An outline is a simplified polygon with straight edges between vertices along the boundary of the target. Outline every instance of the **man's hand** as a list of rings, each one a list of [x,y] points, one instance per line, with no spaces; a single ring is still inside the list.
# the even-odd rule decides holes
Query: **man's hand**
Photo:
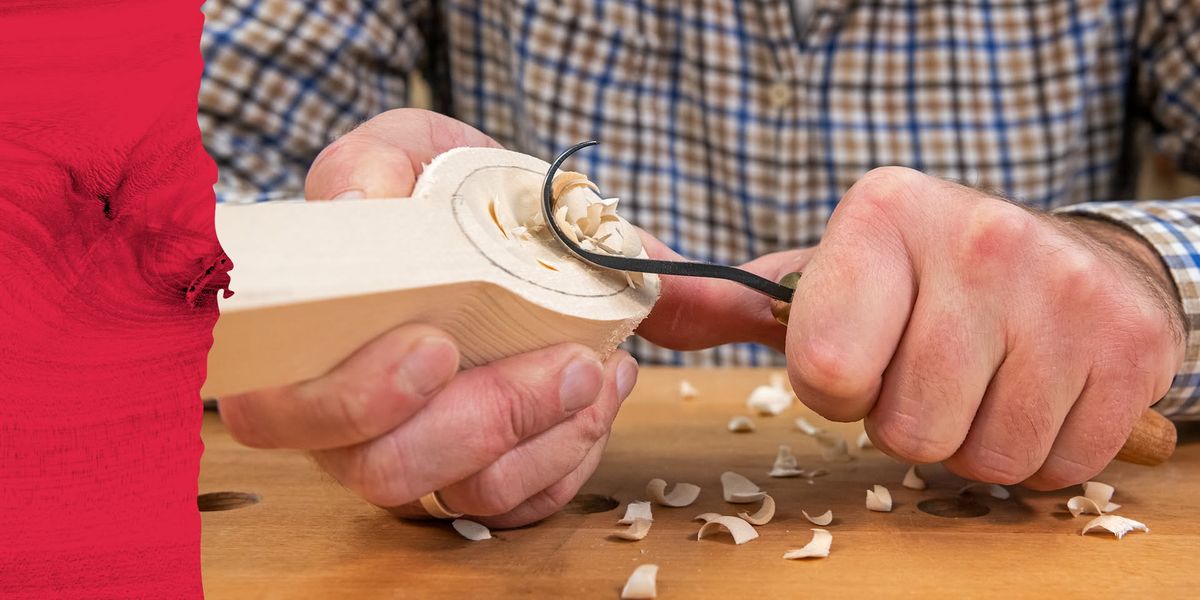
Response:
[[[603,364],[590,349],[569,343],[459,372],[459,349],[447,334],[426,325],[407,325],[383,334],[324,376],[302,383],[220,399],[221,416],[235,438],[251,447],[307,449],[331,475],[370,502],[407,517],[423,514],[411,503],[435,489],[448,509],[472,515],[495,527],[517,526],[544,518],[568,502],[597,467],[616,411],[637,380],[637,362],[619,350]],[[382,114],[332,144],[316,159],[305,184],[308,199],[408,197],[422,166],[438,154],[457,146],[497,146],[493,141],[463,123],[426,111],[398,110]]]
[[[980,192],[900,168],[872,170],[844,196],[830,220],[825,236],[806,266],[792,305],[786,343],[791,380],[799,398],[823,416],[840,422],[866,418],[866,430],[877,447],[902,460],[917,463],[942,462],[956,474],[978,480],[1049,490],[1085,480],[1107,465],[1121,447],[1140,413],[1167,392],[1183,358],[1183,325],[1172,285],[1156,255],[1119,226],[1034,212]]]

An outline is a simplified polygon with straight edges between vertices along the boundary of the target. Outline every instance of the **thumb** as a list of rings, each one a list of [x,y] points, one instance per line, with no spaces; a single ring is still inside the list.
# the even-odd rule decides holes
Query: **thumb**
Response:
[[[438,155],[455,147],[501,147],[495,141],[467,124],[437,113],[418,109],[397,109],[383,113],[364,123],[326,147],[316,158],[310,168],[305,183],[305,197],[310,200],[335,199],[408,197],[411,193],[416,180],[425,165]]]
[[[695,350],[733,342],[756,342],[768,345],[782,351],[785,345],[786,328],[775,320],[770,312],[770,297],[730,281],[692,277],[660,276],[662,294],[648,317],[639,325],[638,334],[655,344],[678,350]],[[767,254],[739,267],[776,282],[788,272],[801,271],[816,248],[809,248]],[[660,241],[642,231],[643,244],[650,257],[665,260],[685,260]]]

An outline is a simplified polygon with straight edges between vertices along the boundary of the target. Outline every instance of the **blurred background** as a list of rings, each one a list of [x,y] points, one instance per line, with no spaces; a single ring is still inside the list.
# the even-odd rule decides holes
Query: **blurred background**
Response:
[[[1137,199],[1174,199],[1193,196],[1200,196],[1200,178],[1194,177],[1179,171],[1171,161],[1155,153],[1149,148],[1139,174]],[[428,84],[419,76],[413,76],[410,82],[412,95],[412,106],[420,108],[431,108],[431,98]]]

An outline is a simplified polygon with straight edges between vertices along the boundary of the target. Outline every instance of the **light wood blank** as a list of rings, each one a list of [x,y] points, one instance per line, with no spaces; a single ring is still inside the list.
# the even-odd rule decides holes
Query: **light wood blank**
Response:
[[[307,379],[325,373],[367,341],[403,323],[422,322],[442,328],[459,342],[464,368],[567,341],[585,344],[607,356],[650,311],[660,287],[653,275],[639,288],[630,287],[622,274],[588,266],[575,259],[546,232],[539,232],[531,242],[505,236],[488,209],[491,202],[524,203],[539,198],[546,162],[504,149],[456,149],[439,156],[423,173],[410,199],[312,202],[290,201],[216,207],[217,234],[233,262],[231,298],[222,299],[202,395],[214,397]]]

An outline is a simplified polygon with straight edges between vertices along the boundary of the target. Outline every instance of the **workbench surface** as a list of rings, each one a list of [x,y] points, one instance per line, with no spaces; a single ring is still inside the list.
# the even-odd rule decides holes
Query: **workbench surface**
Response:
[[[248,450],[231,439],[213,412],[205,415],[199,492],[241,491],[259,494],[262,502],[239,509],[203,513],[202,563],[207,598],[456,598],[528,597],[615,598],[637,564],[658,563],[658,598],[739,598],[916,596],[1105,597],[1157,594],[1161,597],[1193,596],[1200,585],[1200,510],[1200,444],[1194,428],[1181,428],[1181,446],[1168,464],[1152,468],[1116,463],[1096,478],[1116,487],[1117,513],[1147,523],[1151,533],[1132,532],[1120,541],[1107,534],[1078,535],[1088,516],[1073,518],[1063,505],[1079,488],[1044,494],[1013,487],[1012,500],[978,499],[992,509],[985,517],[953,519],[926,514],[916,507],[922,499],[953,496],[964,481],[935,466],[923,469],[930,489],[915,492],[899,485],[907,467],[876,451],[853,448],[862,424],[829,424],[798,404],[777,417],[753,417],[758,432],[736,435],[725,430],[731,416],[749,414],[744,402],[751,389],[768,381],[767,370],[683,370],[646,368],[618,418],[602,464],[580,493],[614,497],[622,506],[603,512],[587,512],[605,503],[585,498],[543,522],[523,529],[493,532],[494,540],[465,541],[445,523],[404,522],[362,501],[338,485],[301,452]],[[755,511],[759,504],[730,505],[722,500],[718,476],[728,469],[751,478],[778,501],[778,514],[757,539],[738,547],[724,534],[696,541],[697,513]],[[701,485],[700,500],[686,508],[654,507],[654,524],[647,538],[637,543],[608,538],[628,501],[643,499],[645,483],[655,477]],[[812,534],[801,508],[814,515],[833,509],[833,550],[826,560],[784,561],[784,551],[806,545]],[[793,420],[800,416],[844,435],[858,458],[850,463],[824,463],[814,439],[796,430]],[[813,480],[767,478],[779,444],[790,444],[803,468],[827,468],[831,474]],[[888,486],[896,503],[891,513],[869,512],[864,506],[865,492],[873,483]],[[680,401],[677,385],[685,377],[701,391],[696,400]]]

